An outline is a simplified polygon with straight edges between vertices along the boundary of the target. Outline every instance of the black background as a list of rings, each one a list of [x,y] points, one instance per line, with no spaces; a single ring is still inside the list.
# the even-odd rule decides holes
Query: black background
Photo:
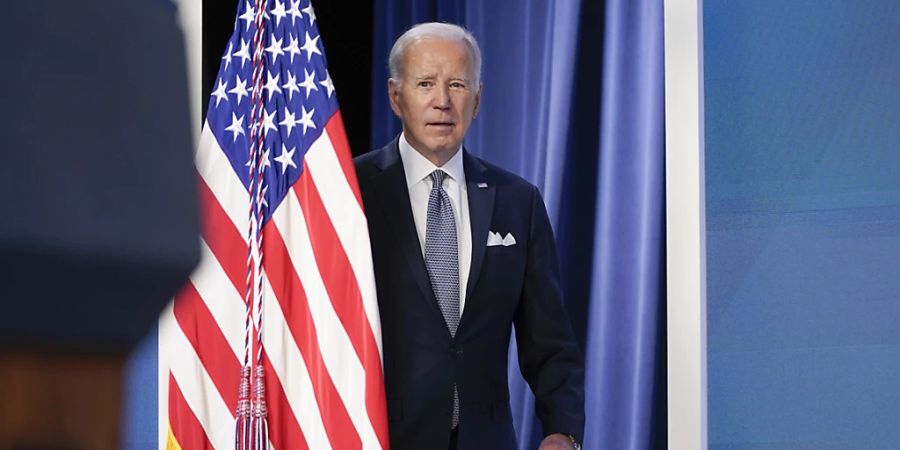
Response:
[[[370,120],[372,89],[372,64],[373,2],[345,2],[333,0],[320,0],[313,3],[330,73],[335,86],[350,145],[354,156],[367,152],[370,148],[371,124]],[[207,0],[203,2],[202,31],[203,64],[202,75],[202,110],[205,118],[207,102],[215,81],[223,53],[233,31],[238,5],[238,1],[223,1]]]

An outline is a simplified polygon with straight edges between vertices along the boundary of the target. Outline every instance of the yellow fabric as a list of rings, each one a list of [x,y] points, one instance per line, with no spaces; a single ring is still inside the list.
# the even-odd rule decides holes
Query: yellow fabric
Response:
[[[166,446],[166,450],[182,450],[180,445],[174,436],[171,427],[169,425]]]

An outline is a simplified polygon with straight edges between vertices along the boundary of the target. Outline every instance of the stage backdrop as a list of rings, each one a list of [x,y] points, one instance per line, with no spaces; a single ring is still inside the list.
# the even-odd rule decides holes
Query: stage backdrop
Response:
[[[465,144],[471,152],[527,178],[542,190],[558,240],[567,306],[587,362],[587,419],[585,448],[611,448],[629,450],[665,448],[666,432],[664,254],[662,0],[526,0],[465,1],[461,0],[375,0],[374,11],[372,99],[372,147],[379,147],[397,135],[400,126],[387,104],[387,57],[392,41],[413,23],[432,20],[451,21],[467,26],[480,42],[484,53],[482,107]],[[156,337],[150,335],[131,362],[123,449],[152,449],[156,442]],[[519,374],[514,346],[510,356],[510,390],[520,449],[535,449],[542,434],[535,418],[531,393]]]
[[[900,6],[896,0],[837,1],[740,0],[728,2],[704,2],[704,31],[708,325],[709,449],[896,449],[900,438],[900,249]]]
[[[375,9],[372,146],[379,147],[398,135],[401,126],[391,112],[386,93],[387,57],[392,42],[413,23],[434,20],[456,22],[470,28],[482,47],[484,88],[480,112],[464,144],[469,151],[525,177],[541,189],[552,220],[559,247],[566,302],[587,360],[587,419],[585,448],[645,449],[665,447],[665,317],[664,306],[663,93],[662,0],[550,1],[376,0]],[[542,434],[534,415],[532,395],[520,376],[513,347],[509,372],[513,412],[521,449],[535,449]]]

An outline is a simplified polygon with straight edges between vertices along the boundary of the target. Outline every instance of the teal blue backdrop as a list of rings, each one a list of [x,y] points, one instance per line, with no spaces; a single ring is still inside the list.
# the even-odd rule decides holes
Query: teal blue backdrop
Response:
[[[741,0],[726,2],[706,1],[704,6],[707,269],[709,449],[897,449],[900,442],[900,253],[900,3],[894,0],[825,1]]]

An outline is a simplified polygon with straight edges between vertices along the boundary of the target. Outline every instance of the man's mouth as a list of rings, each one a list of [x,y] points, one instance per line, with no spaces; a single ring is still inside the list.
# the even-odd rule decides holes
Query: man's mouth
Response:
[[[428,122],[427,124],[428,126],[444,128],[445,127],[453,127],[455,123],[449,122]]]

